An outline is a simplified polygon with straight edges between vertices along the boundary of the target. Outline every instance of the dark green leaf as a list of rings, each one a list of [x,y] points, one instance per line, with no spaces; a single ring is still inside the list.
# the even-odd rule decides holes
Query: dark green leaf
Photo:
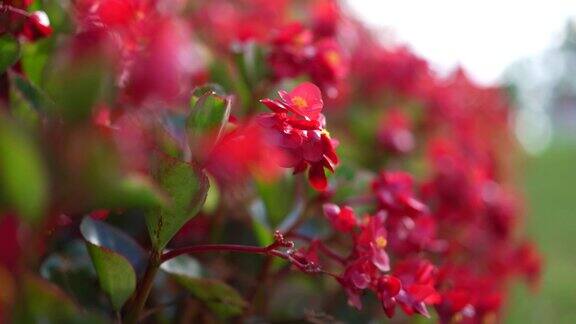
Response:
[[[147,262],[147,253],[134,239],[119,229],[112,226],[102,221],[97,220],[87,216],[82,221],[80,225],[80,229],[83,236],[87,241],[93,244],[113,251],[125,257],[132,265],[136,269],[141,273],[144,269]]]
[[[128,175],[116,182],[111,184],[107,191],[99,190],[101,194],[99,196],[99,207],[108,209],[121,208],[150,208],[157,207],[164,202],[164,198],[161,192],[145,177],[138,175]]]
[[[14,74],[12,78],[14,85],[24,100],[33,108],[37,111],[44,111],[45,106],[48,104],[48,99],[43,92],[27,80],[20,75]]]
[[[84,307],[96,307],[101,306],[99,302],[100,291],[98,286],[94,285],[94,281],[97,277],[89,254],[84,240],[80,239],[76,239],[63,246],[61,250],[50,254],[44,259],[40,267],[39,271],[42,277],[56,284],[75,300]]]
[[[161,269],[167,273],[177,282],[189,291],[195,297],[203,302],[216,314],[224,318],[240,314],[247,305],[240,294],[233,288],[220,280],[201,277],[202,273],[201,266],[196,259],[189,256],[183,255],[170,260],[162,264]]]
[[[20,295],[20,302],[15,304],[13,323],[78,323],[87,324],[106,323],[107,321],[95,314],[81,311],[77,305],[56,286],[40,278],[29,275],[24,275],[21,281],[22,285],[22,289]]]
[[[18,41],[13,37],[9,35],[5,35],[0,38],[0,73],[4,73],[8,68],[17,62],[20,56],[20,45]]]
[[[85,217],[80,226],[81,233],[87,242],[87,247],[98,276],[101,288],[109,297],[115,310],[119,310],[125,302],[132,294],[136,286],[136,274],[134,269],[143,269],[146,262],[146,252],[129,236],[117,229],[103,222],[95,220],[90,217]]]
[[[156,172],[156,178],[159,185],[165,192],[169,201],[166,206],[154,209],[147,213],[146,219],[152,242],[155,248],[159,250],[163,249],[166,245],[187,221],[194,217],[203,205],[209,188],[209,183],[206,175],[203,170],[198,169],[187,163],[166,157],[158,159],[158,164]]]
[[[15,210],[21,216],[32,221],[38,220],[44,213],[48,200],[48,183],[46,171],[40,153],[30,137],[15,125],[11,122],[5,119],[0,116],[0,189],[5,203]]]
[[[247,305],[246,301],[242,297],[235,289],[223,282],[215,279],[201,278],[196,278],[185,275],[180,275],[176,274],[172,276],[178,283],[184,287],[195,297],[203,302],[216,314],[225,318],[241,314]]]
[[[109,249],[95,245],[91,243],[87,242],[87,246],[99,279],[100,286],[105,293],[109,296],[112,305],[115,310],[119,310],[133,293],[136,286],[136,275],[134,269],[127,259],[121,255]]]

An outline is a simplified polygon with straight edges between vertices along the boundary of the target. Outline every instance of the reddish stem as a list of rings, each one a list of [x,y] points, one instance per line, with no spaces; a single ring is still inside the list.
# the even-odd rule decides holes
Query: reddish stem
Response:
[[[213,252],[230,252],[247,253],[269,255],[274,255],[286,259],[289,257],[284,253],[269,247],[263,247],[229,244],[208,244],[206,245],[198,245],[179,248],[163,253],[161,258],[161,262],[164,262],[181,255],[186,254]]]
[[[11,6],[10,5],[0,4],[0,12],[8,12],[21,15],[27,18],[29,18],[33,15],[32,14],[22,9]]]
[[[287,241],[276,241],[269,246],[263,247],[229,244],[216,244],[198,245],[180,248],[163,253],[160,259],[160,264],[181,255],[188,254],[212,252],[231,252],[259,254],[278,257],[288,261],[302,271],[306,273],[322,273],[334,276],[335,275],[321,269],[315,264],[299,257],[290,250],[287,252],[276,250],[277,247],[287,247],[288,244],[292,245],[292,243]]]
[[[317,239],[312,238],[298,233],[294,233],[289,236],[315,245],[320,249],[320,251],[323,253],[328,257],[338,262],[343,265],[346,263],[346,258],[341,256],[337,253],[335,252],[323,242]]]

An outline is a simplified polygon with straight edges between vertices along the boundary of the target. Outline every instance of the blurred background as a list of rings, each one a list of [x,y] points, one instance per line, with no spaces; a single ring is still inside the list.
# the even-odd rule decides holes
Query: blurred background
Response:
[[[392,1],[354,0],[347,4],[355,14],[380,31],[386,42],[405,43],[417,53],[427,58],[440,73],[449,73],[461,65],[473,80],[481,84],[501,84],[508,87],[516,102],[517,111],[510,125],[515,131],[518,141],[527,153],[519,174],[525,191],[527,232],[537,241],[545,258],[545,268],[538,294],[527,293],[527,288],[518,283],[513,289],[506,323],[576,323],[576,191],[573,186],[576,181],[576,0],[519,1],[513,0],[500,1],[496,0],[475,1],[447,0],[424,1],[414,0]]]

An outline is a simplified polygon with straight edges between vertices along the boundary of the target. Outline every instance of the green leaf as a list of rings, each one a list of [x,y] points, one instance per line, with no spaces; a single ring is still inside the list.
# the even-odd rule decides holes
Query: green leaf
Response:
[[[40,153],[31,138],[14,124],[0,116],[0,192],[5,204],[12,208],[21,216],[31,221],[36,221],[41,218],[47,206],[48,200],[48,181],[46,171]]]
[[[225,318],[238,315],[242,313],[247,304],[238,291],[220,280],[205,278],[199,278],[178,274],[171,275],[175,280],[177,282],[185,288],[195,297],[203,302],[216,314]]]
[[[106,248],[98,246],[88,242],[87,247],[98,275],[100,286],[104,292],[108,295],[114,309],[119,310],[133,293],[136,287],[136,275],[132,266],[126,258],[115,252]]]
[[[4,73],[8,68],[17,62],[20,56],[20,45],[18,41],[13,37],[9,35],[5,35],[0,38],[0,73]]]
[[[270,245],[273,241],[273,236],[271,228],[269,224],[267,215],[266,210],[264,204],[261,200],[255,200],[249,207],[250,213],[252,220],[252,226],[257,239],[259,244],[263,246]]]
[[[147,263],[147,253],[134,239],[119,229],[105,222],[94,219],[86,215],[83,219],[80,225],[80,230],[84,238],[89,242],[96,245],[113,251],[125,257],[139,273],[142,273]]]
[[[222,281],[215,279],[202,277],[202,269],[200,263],[192,257],[186,255],[182,255],[164,262],[160,268],[167,273],[178,283],[189,291],[194,297],[203,302],[216,314],[224,318],[241,314],[243,310],[247,305],[246,301],[242,298],[241,294],[232,287]]]
[[[50,72],[46,81],[46,91],[55,104],[50,106],[50,112],[69,121],[75,122],[88,120],[92,115],[92,109],[95,104],[101,101],[105,101],[112,93],[112,88],[114,84],[110,73],[111,69],[105,59],[96,55],[80,59],[58,62]]]
[[[185,275],[191,277],[201,277],[201,265],[197,260],[192,257],[185,255],[180,256],[176,257],[162,263],[161,269],[166,272],[173,275]]]
[[[93,265],[84,240],[82,239],[75,239],[66,244],[60,249],[46,256],[42,262],[39,271],[42,277],[57,285],[82,306],[86,308],[92,308],[100,306],[100,299],[96,297],[100,294],[99,286],[94,285],[94,279],[97,278]]]
[[[26,79],[19,75],[15,74],[12,77],[13,83],[18,92],[27,103],[35,110],[40,112],[44,111],[45,107],[49,102],[48,99],[44,93]]]
[[[55,39],[52,38],[39,40],[33,43],[24,43],[22,46],[22,56],[21,61],[24,74],[33,83],[37,85],[41,85],[44,77],[44,70],[50,54],[55,43]]]
[[[220,198],[221,200],[221,195],[216,182],[212,177],[208,176],[210,185],[207,193],[207,197],[203,206],[202,210],[204,213],[211,214],[215,212],[219,204]]]
[[[294,203],[294,184],[293,177],[284,177],[277,181],[270,181],[256,180],[255,182],[259,195],[262,199],[266,209],[266,213],[273,227],[276,227],[291,210]]]
[[[255,42],[247,42],[237,48],[237,50],[234,56],[237,70],[244,84],[251,89],[254,89],[257,84],[269,74],[269,70],[264,49]]]
[[[155,177],[161,189],[163,189],[167,196],[169,201],[165,206],[154,209],[147,213],[146,219],[153,246],[158,250],[163,249],[166,245],[187,221],[194,217],[203,205],[206,199],[207,192],[209,188],[209,181],[204,171],[192,166],[193,165],[171,158],[165,157],[159,159]]]
[[[201,88],[199,91],[207,91],[199,96],[193,96],[191,100],[191,113],[187,121],[187,128],[192,141],[199,138],[200,136],[208,134],[214,134],[218,139],[229,117],[230,113],[232,97],[230,96],[224,97],[217,95],[215,91]]]
[[[81,232],[86,242],[87,247],[99,280],[100,286],[104,292],[108,295],[114,309],[119,310],[135,290],[136,284],[136,274],[134,269],[143,269],[146,262],[146,252],[129,236],[104,222],[95,220],[90,217],[84,217],[80,227]]]
[[[95,314],[80,310],[78,306],[64,293],[55,285],[47,281],[29,274],[25,274],[21,280],[20,301],[15,304],[13,323],[80,323],[84,324],[99,323],[106,323],[106,320]]]
[[[131,175],[128,175],[121,179],[116,183],[110,184],[110,188],[105,192],[101,192],[98,204],[100,208],[110,209],[121,208],[152,208],[160,206],[165,200],[162,193],[158,191],[158,190],[149,179],[140,175],[135,174]]]

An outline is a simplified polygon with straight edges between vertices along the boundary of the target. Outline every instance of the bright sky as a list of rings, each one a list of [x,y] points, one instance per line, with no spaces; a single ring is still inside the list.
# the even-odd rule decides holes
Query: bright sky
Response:
[[[409,44],[411,48],[428,59],[441,71],[448,71],[458,64],[462,64],[475,80],[484,83],[495,82],[509,65],[520,58],[536,55],[560,41],[560,36],[569,17],[576,17],[576,0],[348,0],[348,5],[369,24],[377,28],[391,29],[396,39]]]

